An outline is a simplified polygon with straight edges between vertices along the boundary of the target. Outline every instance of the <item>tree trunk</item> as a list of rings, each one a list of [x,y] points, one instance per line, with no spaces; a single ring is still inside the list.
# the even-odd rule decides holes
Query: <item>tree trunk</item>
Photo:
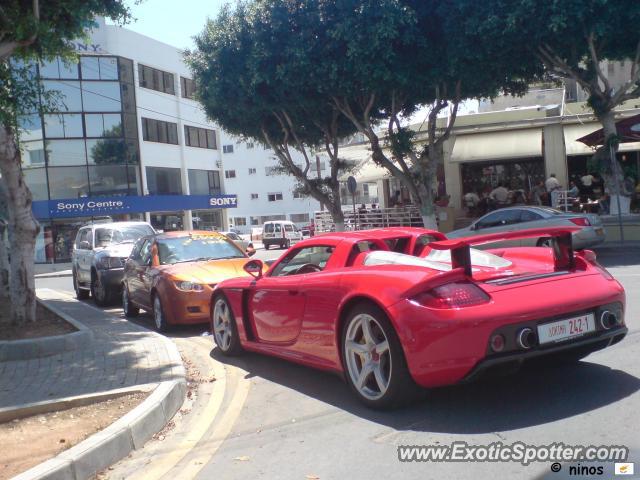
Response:
[[[9,244],[11,254],[10,273],[11,323],[20,324],[36,320],[36,303],[34,273],[34,264],[36,236],[39,231],[39,225],[32,213],[32,196],[25,182],[21,167],[21,161],[14,130],[4,124],[0,128],[0,170],[5,184],[8,215]]]
[[[6,190],[1,175],[0,177],[0,298],[7,298],[9,294],[9,266],[7,239],[7,226],[6,221],[8,209],[6,203]]]
[[[341,208],[340,202],[338,205],[331,205],[331,213],[332,219],[334,223],[336,232],[342,232],[345,230],[344,221],[344,215]]]
[[[610,147],[610,138],[617,136],[617,131],[615,119],[615,114],[613,110],[608,111],[597,114],[597,118],[603,126],[604,142],[602,146],[598,148],[594,157],[598,159],[598,163],[605,166],[603,176],[609,195],[624,195],[624,176],[622,168],[615,157],[618,147],[617,141],[613,143],[613,156]]]

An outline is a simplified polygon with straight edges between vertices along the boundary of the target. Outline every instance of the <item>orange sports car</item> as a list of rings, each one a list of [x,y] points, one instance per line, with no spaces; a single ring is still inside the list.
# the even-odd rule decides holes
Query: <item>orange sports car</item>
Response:
[[[130,317],[136,316],[141,308],[152,313],[157,331],[166,331],[170,325],[183,324],[205,323],[210,320],[210,304],[213,287],[224,279],[248,275],[243,268],[249,256],[223,235],[215,232],[199,231],[177,231],[143,237],[137,242],[125,264],[122,293],[122,302],[125,316]]]

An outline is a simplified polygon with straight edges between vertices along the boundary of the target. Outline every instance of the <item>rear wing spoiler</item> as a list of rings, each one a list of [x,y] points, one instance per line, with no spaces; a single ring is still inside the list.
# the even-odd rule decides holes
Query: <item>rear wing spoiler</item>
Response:
[[[472,277],[472,268],[470,254],[470,246],[475,245],[528,238],[550,238],[552,242],[554,258],[554,267],[556,271],[574,269],[575,263],[572,241],[572,233],[578,231],[581,227],[540,228],[496,233],[432,242],[428,246],[437,250],[451,250],[452,269],[462,268],[467,276]]]

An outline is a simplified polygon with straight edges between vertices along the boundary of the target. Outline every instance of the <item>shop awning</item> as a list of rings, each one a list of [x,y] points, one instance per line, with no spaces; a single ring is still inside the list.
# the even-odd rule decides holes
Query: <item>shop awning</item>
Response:
[[[616,122],[616,126],[620,140],[618,151],[622,152],[633,151],[640,151],[640,115],[636,115],[622,119]],[[579,144],[584,146],[588,149],[588,153],[594,153],[594,147],[601,146],[604,141],[604,132],[599,123],[594,123],[594,129],[577,138],[576,141]]]
[[[579,155],[589,155],[594,153],[594,149],[578,140],[581,138],[587,136],[601,128],[601,124],[593,122],[588,123],[564,125],[564,137],[566,152],[566,156]]]
[[[350,172],[344,175],[340,180],[345,181],[349,176],[353,175],[358,183],[376,182],[376,181],[391,177],[390,172],[385,168],[378,165],[371,159],[368,159],[361,162]]]
[[[477,133],[456,136],[451,158],[451,162],[466,162],[494,160],[542,156],[542,129],[538,128]]]

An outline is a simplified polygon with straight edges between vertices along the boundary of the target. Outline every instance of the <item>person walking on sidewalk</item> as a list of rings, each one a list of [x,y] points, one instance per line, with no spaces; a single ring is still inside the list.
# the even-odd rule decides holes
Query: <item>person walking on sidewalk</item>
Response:
[[[545,182],[545,186],[550,197],[551,201],[551,207],[556,207],[558,203],[558,199],[561,187],[560,183],[557,179],[555,174],[553,172]]]

